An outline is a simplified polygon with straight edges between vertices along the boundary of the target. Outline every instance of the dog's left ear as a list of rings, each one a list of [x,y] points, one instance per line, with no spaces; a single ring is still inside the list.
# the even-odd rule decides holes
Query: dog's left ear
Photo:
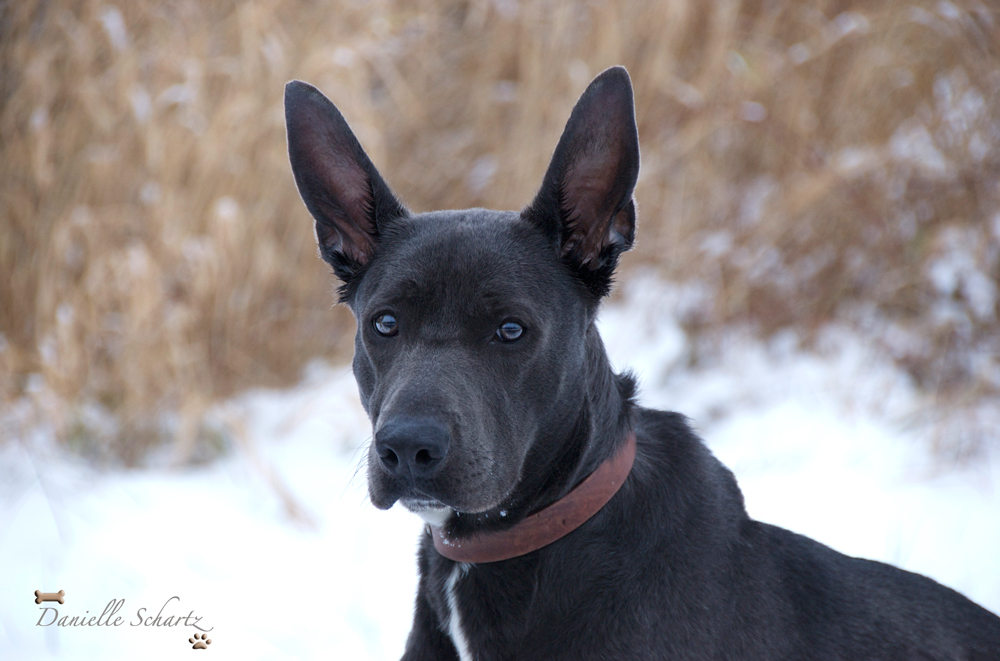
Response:
[[[630,248],[634,240],[636,213],[632,196],[639,172],[639,151],[632,88],[629,76],[624,67],[613,67],[600,74],[587,88],[575,106],[553,155],[539,192],[523,215],[537,224],[558,246],[561,255],[596,296],[608,294],[612,275],[620,253]]]

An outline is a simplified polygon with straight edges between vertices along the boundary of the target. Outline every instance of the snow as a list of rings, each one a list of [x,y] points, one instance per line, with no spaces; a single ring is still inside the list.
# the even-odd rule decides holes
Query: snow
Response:
[[[185,469],[95,470],[53,444],[45,428],[19,434],[0,451],[0,659],[173,658],[189,648],[194,626],[133,626],[142,617],[201,617],[215,658],[254,659],[291,658],[398,659],[409,629],[416,582],[415,547],[422,520],[398,508],[382,513],[366,502],[363,457],[370,430],[349,367],[314,365],[295,389],[251,392],[218,408],[212,414],[235,430],[237,450],[207,466]],[[640,274],[628,279],[623,296],[604,309],[599,324],[616,368],[632,368],[639,375],[641,403],[688,413],[716,454],[736,473],[753,517],[799,531],[846,553],[886,561],[929,576],[1000,612],[1000,460],[988,455],[965,467],[940,464],[930,452],[933,431],[920,425],[921,396],[890,362],[846,331],[829,328],[815,353],[805,352],[791,333],[764,344],[733,332],[714,360],[690,367],[692,347],[676,321],[676,310],[690,304],[691,293]],[[58,608],[60,616],[99,616],[109,602],[124,599],[120,626],[79,627],[36,626],[45,606]],[[66,592],[66,604],[34,604],[34,590]]]

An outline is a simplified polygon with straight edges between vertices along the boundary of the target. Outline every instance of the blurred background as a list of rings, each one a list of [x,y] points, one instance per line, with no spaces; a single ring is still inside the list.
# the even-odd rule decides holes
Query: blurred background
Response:
[[[413,554],[421,521],[398,508],[382,513],[367,504],[363,459],[370,430],[349,366],[355,322],[345,308],[334,306],[335,278],[317,256],[311,220],[298,197],[287,161],[282,102],[283,84],[294,77],[315,84],[338,105],[396,194],[414,211],[479,206],[518,210],[532,198],[573,104],[595,74],[613,64],[625,64],[633,79],[642,156],[637,247],[624,257],[617,290],[599,320],[614,365],[637,370],[642,404],[688,413],[715,453],[738,477],[751,516],[801,532],[848,554],[882,560],[933,577],[1000,613],[1000,304],[1000,7],[995,0],[245,0],[0,0],[0,568],[0,623],[0,658],[176,658],[193,631],[40,627],[32,591],[67,591],[63,614],[99,613],[109,600],[124,599],[127,622],[139,607],[204,615],[219,658],[398,659],[409,631],[416,577]]]
[[[212,404],[252,387],[292,385],[310,358],[348,358],[354,325],[346,309],[332,307],[334,279],[316,255],[310,220],[294,188],[285,153],[281,87],[294,77],[314,83],[337,104],[396,193],[414,210],[478,206],[518,209],[531,199],[572,105],[591,78],[609,65],[625,64],[633,79],[642,154],[638,248],[627,256],[620,280],[642,265],[693,291],[678,313],[691,347],[683,359],[691,366],[714,360],[726,330],[737,327],[764,339],[782,334],[806,349],[829,323],[850,327],[905,370],[924,398],[919,415],[935,429],[936,451],[965,460],[996,439],[1000,393],[1000,335],[997,324],[1000,277],[1000,16],[997,5],[976,0],[688,0],[600,1],[457,0],[209,1],[11,0],[0,3],[0,404],[10,410],[5,435],[44,421],[73,452],[111,464],[141,465],[154,449],[181,463],[209,459],[225,449],[227,433],[204,422]]]

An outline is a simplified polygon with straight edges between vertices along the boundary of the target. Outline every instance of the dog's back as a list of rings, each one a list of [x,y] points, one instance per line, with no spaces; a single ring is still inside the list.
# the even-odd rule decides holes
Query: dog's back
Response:
[[[767,524],[752,522],[755,531],[748,536],[759,539],[770,548],[775,578],[781,580],[776,590],[776,599],[795,622],[792,630],[800,650],[825,651],[825,658],[816,653],[809,658],[941,659],[1000,659],[1000,619],[958,593],[925,577],[874,561],[845,556],[813,540]]]

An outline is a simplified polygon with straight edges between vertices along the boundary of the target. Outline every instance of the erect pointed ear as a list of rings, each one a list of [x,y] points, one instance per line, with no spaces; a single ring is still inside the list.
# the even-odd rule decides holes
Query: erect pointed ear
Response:
[[[555,151],[536,198],[522,214],[533,221],[559,246],[560,254],[597,296],[606,295],[610,289],[611,277],[620,253],[631,248],[634,238],[636,214],[632,196],[639,170],[639,154],[632,88],[629,76],[623,67],[613,67],[600,74],[587,88],[574,108]]]
[[[298,190],[306,206],[314,218],[316,234],[322,258],[332,266],[337,276],[346,283],[361,272],[371,259],[376,249],[381,228],[388,221],[408,214],[407,210],[397,201],[362,148],[340,112],[317,88],[299,81],[286,83],[284,99],[289,157]]]

